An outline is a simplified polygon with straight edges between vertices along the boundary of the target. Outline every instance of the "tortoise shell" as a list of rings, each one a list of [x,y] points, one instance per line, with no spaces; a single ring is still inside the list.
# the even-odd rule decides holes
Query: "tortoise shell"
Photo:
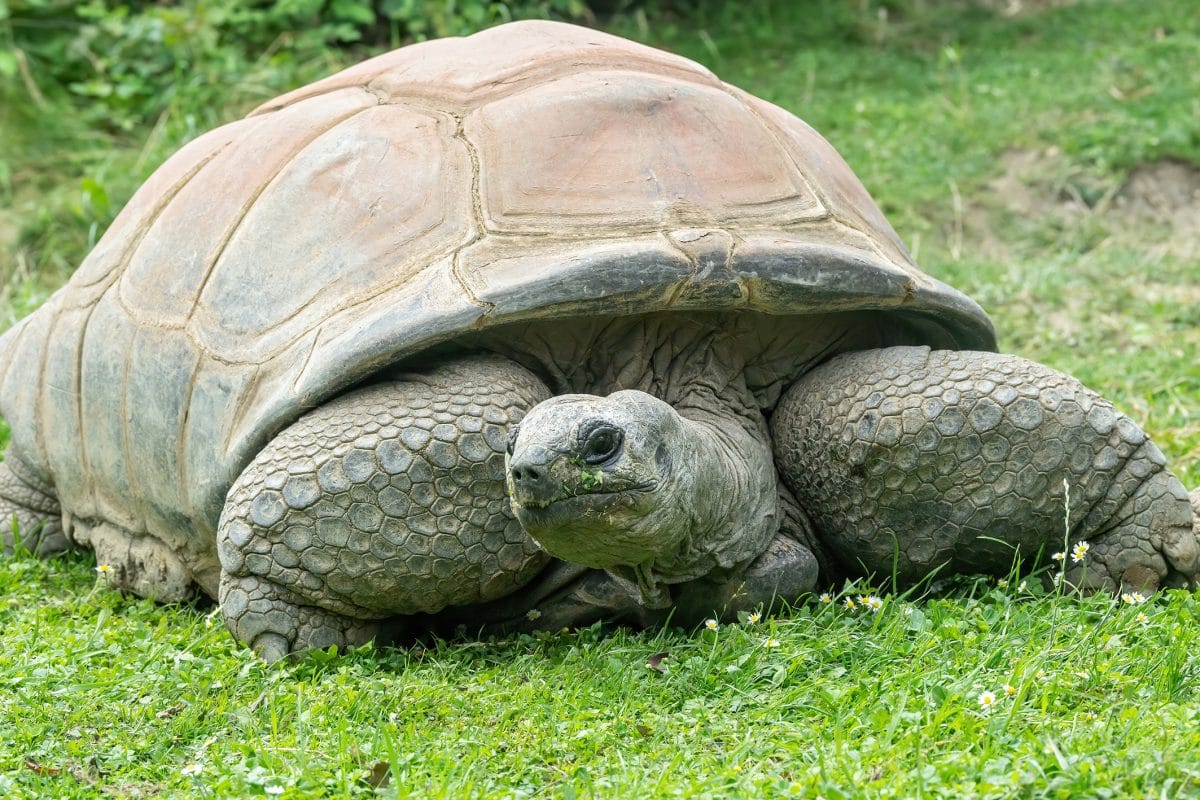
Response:
[[[344,388],[406,357],[461,334],[515,321],[676,310],[751,310],[784,318],[839,310],[884,309],[920,327],[927,344],[944,347],[994,349],[991,323],[973,300],[920,272],[859,181],[825,139],[795,116],[726,84],[689,60],[599,32],[554,22],[517,22],[464,38],[425,42],[390,52],[287,94],[187,144],[147,180],[64,288],[0,340],[0,411],[10,422],[16,452],[54,485],[64,508],[77,518],[103,520],[198,554],[207,553],[229,485],[276,431]]]

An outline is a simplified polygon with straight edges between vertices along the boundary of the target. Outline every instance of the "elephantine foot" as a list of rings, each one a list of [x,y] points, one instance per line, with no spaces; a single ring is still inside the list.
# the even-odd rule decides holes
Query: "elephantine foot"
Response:
[[[1193,584],[1200,573],[1200,549],[1187,492],[1166,467],[1162,454],[1134,422],[1071,377],[1023,359],[994,353],[935,351],[922,347],[897,347],[841,355],[803,377],[782,399],[771,424],[781,473],[833,552],[848,568],[910,583],[942,566],[961,572],[1008,572],[1018,555],[1026,561],[1088,542],[1087,559],[1068,561],[1067,579],[1091,589]]]
[[[312,649],[323,649],[332,645],[340,648],[356,646],[372,640],[380,627],[377,622],[347,616],[305,603],[286,589],[255,576],[230,577],[223,575],[219,592],[219,602],[226,625],[238,640],[246,644],[265,661],[274,662],[292,653]]]
[[[230,490],[218,529],[218,551],[222,565],[221,604],[227,624],[237,638],[269,657],[312,647],[356,644],[373,635],[375,619],[440,611],[447,606],[484,603],[513,592],[535,577],[547,559],[514,519],[505,494],[504,461],[508,429],[549,392],[536,377],[509,360],[478,357],[453,361],[430,371],[352,391],[307,414],[269,443],[243,472]]]

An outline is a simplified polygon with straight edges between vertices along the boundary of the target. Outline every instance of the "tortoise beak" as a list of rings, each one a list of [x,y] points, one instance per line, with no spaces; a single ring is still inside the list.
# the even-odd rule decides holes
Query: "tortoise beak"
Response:
[[[564,483],[552,474],[552,466],[560,454],[538,447],[531,447],[514,455],[510,460],[508,466],[508,481],[512,500],[516,505],[527,508],[542,508],[563,497]]]

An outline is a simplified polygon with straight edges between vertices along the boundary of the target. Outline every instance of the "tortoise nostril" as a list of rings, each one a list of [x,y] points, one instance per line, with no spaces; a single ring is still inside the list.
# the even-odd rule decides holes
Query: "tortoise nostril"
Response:
[[[525,466],[523,467],[517,467],[512,470],[513,480],[518,483],[536,483],[543,475],[543,471],[533,466]]]
[[[510,465],[510,474],[514,500],[523,505],[534,507],[546,505],[558,497],[562,490],[562,483],[552,477],[549,464],[531,464],[526,462]]]

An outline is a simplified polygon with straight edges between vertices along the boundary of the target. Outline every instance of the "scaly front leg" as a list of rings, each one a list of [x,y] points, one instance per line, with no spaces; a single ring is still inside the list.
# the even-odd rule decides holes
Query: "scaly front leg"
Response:
[[[532,579],[546,560],[513,517],[504,490],[504,454],[509,427],[549,392],[535,376],[511,361],[474,356],[419,374],[353,391],[309,413],[274,439],[239,476],[228,496],[217,536],[222,567],[219,603],[232,633],[269,661],[301,649],[360,644],[376,635],[378,621],[395,616],[437,612],[447,606],[478,604],[506,595]]]
[[[771,425],[781,472],[833,551],[848,567],[911,584],[942,565],[960,572],[1006,573],[1018,553],[1025,559],[1087,543],[1086,556],[1075,560],[1066,552],[1067,580],[1084,588],[1117,591],[1126,587],[1149,590],[1165,585],[1194,585],[1200,572],[1200,548],[1189,497],[1157,448],[1135,423],[1073,378],[1020,358],[992,353],[936,351],[921,347],[898,347],[839,356],[804,377],[782,398]]]

